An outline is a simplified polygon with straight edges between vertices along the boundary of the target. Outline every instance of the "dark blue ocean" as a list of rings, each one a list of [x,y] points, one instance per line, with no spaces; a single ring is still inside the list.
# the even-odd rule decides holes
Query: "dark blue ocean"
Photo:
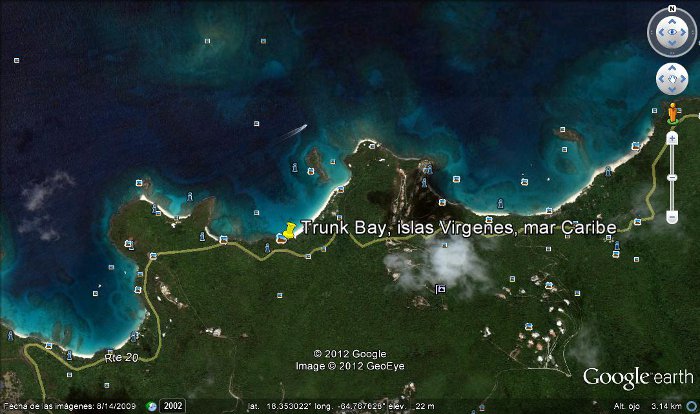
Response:
[[[1,156],[2,290],[0,316],[18,332],[52,339],[84,355],[122,342],[143,318],[144,310],[133,290],[135,264],[119,254],[106,237],[110,217],[121,204],[140,195],[133,180],[144,177],[153,181],[159,201],[173,214],[187,214],[186,193],[193,192],[196,201],[213,194],[217,199],[214,232],[250,239],[284,230],[284,222],[307,218],[319,208],[333,188],[351,178],[341,161],[363,137],[380,141],[401,156],[432,156],[441,169],[431,180],[447,196],[478,211],[495,211],[497,198],[504,198],[506,211],[528,214],[556,206],[587,184],[593,171],[627,154],[632,141],[643,140],[651,123],[651,108],[664,100],[653,81],[659,65],[669,61],[653,52],[646,40],[647,20],[666,3],[617,2],[481,3],[280,3],[264,2],[186,3],[124,2],[97,5],[82,2],[24,3],[2,2],[2,137]],[[315,146],[322,154],[329,181],[305,174],[304,156]],[[696,49],[677,60],[690,71],[690,87],[684,95],[697,94],[700,83]],[[583,148],[560,140],[551,132],[560,126],[576,129],[585,137]],[[287,132],[307,123],[308,128],[291,138],[281,139]],[[691,3],[680,5],[700,19],[700,7]],[[290,174],[290,163],[299,162],[301,174]],[[452,184],[452,175],[461,175],[461,184]],[[522,177],[529,178],[529,187],[519,186]]]

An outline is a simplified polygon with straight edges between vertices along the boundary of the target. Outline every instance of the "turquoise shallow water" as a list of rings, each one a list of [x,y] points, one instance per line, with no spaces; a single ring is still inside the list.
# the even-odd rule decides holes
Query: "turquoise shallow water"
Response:
[[[139,195],[133,180],[148,177],[155,183],[156,197],[173,214],[187,215],[192,203],[186,201],[187,192],[193,192],[195,201],[212,195],[217,199],[212,231],[250,240],[282,231],[285,223],[311,217],[335,187],[351,178],[342,160],[363,137],[378,140],[401,156],[428,156],[441,168],[430,183],[449,198],[479,211],[494,211],[498,197],[505,200],[506,211],[529,214],[560,203],[588,182],[593,171],[626,154],[632,141],[642,140],[651,121],[650,108],[668,99],[657,92],[653,77],[665,60],[650,50],[643,31],[658,4],[590,3],[434,3],[425,5],[394,3],[357,6],[346,2],[311,7],[279,3],[175,4],[70,5],[58,3],[32,7],[3,6],[3,15],[17,17],[3,25],[4,45],[24,63],[3,68],[2,180],[3,246],[1,316],[20,332],[51,338],[83,354],[122,342],[143,318],[143,305],[133,292],[134,264],[119,254],[106,238],[108,221],[119,206]],[[315,146],[322,154],[329,182],[305,174],[304,156]],[[577,130],[584,138],[583,148],[561,141],[551,132],[560,125]],[[698,94],[698,62],[689,55],[678,59],[690,71],[691,85],[684,95]],[[285,140],[284,134],[307,123],[308,128]],[[299,163],[299,174],[289,173],[292,162]],[[522,176],[531,180],[528,188],[518,185]],[[461,175],[462,183],[452,184],[452,175]]]

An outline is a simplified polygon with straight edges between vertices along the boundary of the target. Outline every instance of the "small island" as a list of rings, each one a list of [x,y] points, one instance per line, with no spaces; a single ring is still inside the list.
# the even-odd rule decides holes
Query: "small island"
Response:
[[[314,169],[315,173],[319,175],[321,182],[327,182],[329,178],[327,173],[323,167],[322,160],[323,162],[322,156],[320,152],[317,147],[313,147],[305,157],[305,161],[307,166]]]
[[[553,130],[554,135],[563,140],[572,142],[576,143],[577,148],[579,151],[582,158],[586,163],[590,163],[590,159],[585,147],[585,141],[583,135],[574,129],[564,128],[564,130],[556,129]]]
[[[578,131],[571,129],[566,128],[563,132],[559,129],[554,129],[553,132],[557,137],[563,140],[570,141],[574,142],[578,144],[584,144],[584,138]]]

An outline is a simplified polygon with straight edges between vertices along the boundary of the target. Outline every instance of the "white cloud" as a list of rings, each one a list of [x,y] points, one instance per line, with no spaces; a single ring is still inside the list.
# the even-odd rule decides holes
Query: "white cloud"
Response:
[[[59,234],[55,229],[51,228],[48,229],[44,231],[39,231],[41,241],[56,241],[60,239],[60,235]]]
[[[49,215],[39,217],[35,217],[31,219],[23,219],[18,227],[19,234],[37,233],[42,241],[56,241],[60,239],[60,235],[56,229],[51,224]]]
[[[53,175],[48,177],[42,182],[33,184],[29,187],[22,190],[22,196],[24,199],[25,208],[29,211],[36,211],[42,208],[47,200],[55,191],[66,187],[67,186],[74,186],[75,182],[69,174],[63,171],[56,171]]]
[[[588,325],[583,325],[568,351],[568,355],[586,367],[594,367],[598,366],[600,355],[599,341],[598,341],[596,333],[593,328]]]
[[[457,288],[465,297],[471,297],[475,292],[484,290],[492,284],[488,276],[485,262],[479,258],[472,241],[459,236],[453,236],[447,240],[448,248],[442,248],[442,241],[434,241],[427,245],[425,250],[407,253],[406,252],[392,253],[385,257],[384,262],[388,270],[393,273],[401,273],[397,282],[399,286],[407,290],[417,290],[436,284],[443,284],[447,285],[448,290]]]

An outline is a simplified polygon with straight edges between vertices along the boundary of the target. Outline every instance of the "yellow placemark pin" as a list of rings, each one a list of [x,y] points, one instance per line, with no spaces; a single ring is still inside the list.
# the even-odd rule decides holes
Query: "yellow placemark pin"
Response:
[[[288,239],[290,239],[294,238],[294,232],[293,232],[296,226],[296,224],[291,222],[287,222],[287,229],[281,234]]]

